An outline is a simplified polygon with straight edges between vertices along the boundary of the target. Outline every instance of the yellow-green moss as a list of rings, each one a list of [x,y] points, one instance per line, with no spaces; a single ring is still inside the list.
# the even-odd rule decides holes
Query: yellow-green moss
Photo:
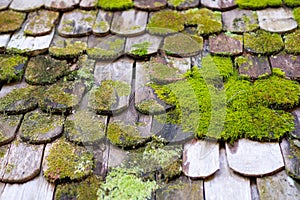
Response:
[[[16,12],[12,10],[6,10],[0,12],[0,32],[3,33],[11,32],[19,29],[21,26],[26,16],[26,14],[24,13]]]
[[[191,9],[185,12],[185,21],[186,25],[196,25],[198,34],[202,35],[206,35],[214,33],[217,33],[222,31],[222,17],[221,12],[214,12],[206,8],[196,9],[198,8],[194,9]]]
[[[133,55],[142,57],[147,55],[148,53],[148,49],[151,44],[150,42],[143,42],[141,43],[133,44],[131,48],[130,54],[131,53]]]
[[[0,117],[0,128],[1,126],[0,135],[0,143],[7,142],[12,139],[13,139],[14,135],[15,135],[15,131],[19,124],[21,119],[21,115],[6,115],[1,114]]]
[[[79,110],[74,114],[68,117],[65,123],[64,128],[65,133],[67,138],[71,141],[76,143],[85,144],[90,143],[94,143],[99,141],[105,137],[105,125],[102,118],[87,110]]]
[[[168,0],[168,3],[176,8],[177,7],[181,5],[181,4],[193,2],[193,0]]]
[[[147,30],[152,34],[165,35],[176,32],[182,31],[184,28],[184,24],[185,20],[184,16],[181,12],[169,10],[164,10],[155,13],[150,17],[149,22],[147,26]]]
[[[66,43],[66,47],[63,47],[53,46],[49,48],[49,54],[54,57],[58,58],[67,59],[77,58],[79,56],[83,54],[87,47],[87,45],[85,42],[77,41],[73,43],[68,42]]]
[[[138,103],[137,102],[135,106],[138,111],[145,114],[156,114],[161,113],[165,111],[165,108],[155,100],[153,99],[148,99],[150,100],[146,100]]]
[[[293,15],[299,26],[300,24],[300,7],[296,7],[298,8],[293,9]]]
[[[27,61],[27,57],[16,55],[8,56],[10,55],[0,55],[0,82],[11,83],[9,82],[19,81],[22,79],[24,72],[24,68]]]
[[[48,156],[46,157],[47,167],[44,172],[44,176],[51,182],[57,182],[65,180],[79,180],[91,174],[94,166],[93,155],[86,150],[82,147],[73,145],[70,143],[62,139],[61,139],[53,143]]]
[[[98,7],[99,7],[105,10],[124,10],[132,8],[134,4],[133,4],[132,0],[98,0]]]
[[[299,46],[300,40],[300,30],[297,30],[292,33],[285,35],[285,49],[288,53],[295,54],[299,54],[300,52],[300,44]]]
[[[295,7],[300,6],[300,1],[298,0],[283,0],[284,4],[290,7]]]
[[[282,1],[280,0],[259,0],[261,1],[253,0],[236,0],[236,2],[239,8],[246,9],[262,9],[268,7],[280,7],[282,5]]]
[[[280,34],[274,33],[272,33],[261,30],[259,30],[256,32],[244,33],[244,46],[246,50],[257,54],[263,54],[268,55],[276,53],[280,51],[284,48],[284,44]]]

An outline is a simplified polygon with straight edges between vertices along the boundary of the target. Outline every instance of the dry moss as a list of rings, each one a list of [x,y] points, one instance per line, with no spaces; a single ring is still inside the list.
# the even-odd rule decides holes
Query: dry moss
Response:
[[[20,81],[22,79],[24,72],[25,65],[27,62],[27,57],[16,55],[8,56],[10,55],[0,55],[0,82],[8,83],[16,81]]]
[[[18,30],[21,26],[26,16],[26,14],[24,13],[17,12],[10,10],[0,11],[0,32],[3,33],[12,32]]]

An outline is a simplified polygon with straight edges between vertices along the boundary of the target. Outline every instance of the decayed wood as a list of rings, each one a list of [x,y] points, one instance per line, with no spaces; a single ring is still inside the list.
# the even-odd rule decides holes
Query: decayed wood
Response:
[[[10,3],[10,8],[14,10],[21,11],[31,11],[39,8],[43,6],[45,1],[46,0],[26,0],[28,1],[20,0],[13,0],[11,4]]]
[[[46,0],[45,3],[45,7],[48,9],[56,10],[61,11],[65,11],[70,10],[77,6],[79,4],[80,0]]]
[[[282,154],[284,159],[285,165],[285,169],[289,176],[293,176],[292,177],[297,179],[300,180],[300,156],[299,158],[300,153],[300,149],[298,145],[300,144],[299,140],[293,139],[295,140],[289,140],[285,139],[280,143]]]
[[[0,10],[3,10],[7,8],[12,1],[13,0],[3,0],[1,1],[0,2]]]
[[[246,58],[247,60],[248,61],[238,66],[239,68],[239,73],[242,75],[248,76],[255,79],[262,75],[270,75],[271,73],[271,71],[269,63],[268,58],[263,56],[252,56],[248,55]]]
[[[227,10],[232,8],[236,6],[236,4],[235,0],[201,0],[201,4],[207,7],[214,9],[223,10]]]
[[[92,9],[96,8],[98,0],[81,0],[80,3],[80,7],[83,9]]]
[[[107,34],[108,34],[109,30],[110,30],[111,22],[113,17],[113,13],[112,12],[108,12],[101,10],[99,10],[97,16],[97,17],[93,26],[93,34],[96,35],[101,36]]]
[[[0,35],[0,52],[1,52],[5,51],[7,45],[10,39],[10,34],[2,34],[4,35]]]
[[[0,146],[4,144],[6,144],[12,141],[15,137],[18,126],[19,127],[22,117],[22,115],[12,115],[8,116],[4,115],[0,115]]]

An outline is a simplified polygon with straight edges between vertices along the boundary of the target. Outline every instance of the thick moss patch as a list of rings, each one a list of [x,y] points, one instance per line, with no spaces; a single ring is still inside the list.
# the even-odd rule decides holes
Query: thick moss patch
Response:
[[[0,11],[0,33],[3,33],[12,32],[19,29],[21,26],[26,16],[26,14],[24,13],[17,12],[10,10]]]
[[[57,57],[55,58],[68,59],[76,58],[79,56],[83,54],[87,47],[87,45],[85,42],[77,41],[73,42],[75,43],[71,43],[67,41],[66,46],[67,47],[63,47],[53,46],[49,48],[49,52],[50,56]]]
[[[155,181],[144,181],[133,174],[131,170],[120,168],[115,168],[107,174],[105,184],[101,185],[97,192],[98,200],[102,199],[103,200],[109,200],[130,199],[139,200],[150,199],[152,194],[158,186]]]
[[[102,179],[98,177],[93,175],[80,182],[67,183],[63,184],[58,184],[56,188],[55,196],[55,200],[73,199],[80,200],[90,200],[97,199],[97,192],[102,183]]]
[[[167,36],[164,41],[163,50],[165,50],[167,54],[171,55],[182,56],[192,56],[196,55],[200,53],[203,47],[203,38],[201,37],[197,40],[194,39],[188,35],[184,34],[174,34],[176,35]]]
[[[132,0],[98,0],[98,7],[99,7],[105,10],[125,10],[133,7],[133,5],[134,5]]]
[[[140,112],[146,114],[154,114],[163,113],[165,110],[164,106],[163,106],[160,104],[154,99],[149,99],[135,104],[136,109]]]
[[[184,29],[184,25],[185,19],[184,15],[180,12],[169,10],[165,10],[154,13],[150,18],[147,26],[147,30],[152,34],[165,35],[181,31]]]
[[[131,91],[131,86],[124,82],[120,81],[105,80],[104,82],[103,80],[99,86],[95,86],[90,92],[89,107],[100,113],[112,111],[114,107],[116,107],[118,103],[118,98],[120,97],[129,95]]]
[[[60,139],[54,143],[49,151],[49,155],[46,157],[47,167],[44,172],[44,176],[51,182],[57,182],[63,180],[79,180],[91,174],[94,166],[93,155],[86,150],[82,147],[73,145],[70,143],[62,139]]]
[[[296,30],[295,32],[288,34],[285,36],[285,49],[288,53],[295,54],[299,54],[300,52],[300,45],[299,47],[300,39],[300,30]]]
[[[246,9],[262,9],[268,7],[280,7],[282,4],[282,0],[259,0],[261,1],[253,0],[236,0],[236,2],[239,7],[239,8]]]
[[[24,72],[25,65],[27,61],[27,57],[25,57],[17,55],[13,56],[5,55],[0,55],[0,82],[8,83],[16,81],[20,81],[22,79]]]
[[[300,6],[300,1],[296,0],[283,0],[284,4],[290,7],[295,7]]]
[[[222,16],[221,12],[214,12],[206,8],[201,8],[203,9],[191,9],[185,12],[185,24],[188,25],[196,25],[198,34],[202,35],[206,35],[214,33],[217,33],[222,31]]]
[[[81,111],[77,111],[75,114],[68,116],[68,117],[65,123],[64,129],[67,139],[73,142],[81,144],[91,144],[99,141],[105,138],[105,118],[99,116],[87,110],[79,110]]]
[[[293,10],[293,15],[299,26],[300,24],[300,7],[296,8]]]
[[[68,73],[72,70],[71,65],[67,63],[67,61],[56,60],[50,57],[44,56],[38,56],[30,59],[28,66],[26,70],[25,78],[26,82],[30,83],[31,84],[43,84],[41,85],[55,83],[58,79],[62,77]]]
[[[271,33],[264,31],[260,30],[256,32],[246,33],[244,35],[244,46],[246,50],[252,53],[259,54],[271,55],[272,54],[277,53],[283,49],[284,48],[284,44],[281,35],[275,33]]]

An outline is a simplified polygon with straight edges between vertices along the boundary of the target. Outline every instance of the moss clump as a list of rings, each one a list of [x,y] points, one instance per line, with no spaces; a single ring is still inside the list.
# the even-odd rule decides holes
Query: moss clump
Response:
[[[141,137],[141,132],[139,131],[137,126],[126,124],[123,122],[119,121],[115,121],[110,123],[109,123],[107,131],[107,136],[111,143],[115,145],[120,146],[125,148],[132,147],[134,148],[146,142],[146,138]]]
[[[129,52],[133,55],[142,57],[147,55],[148,53],[148,49],[151,44],[150,42],[142,42],[144,43],[140,43],[132,45],[132,50]]]
[[[285,49],[288,53],[295,54],[299,54],[300,52],[300,45],[299,47],[300,39],[300,30],[296,30],[295,32],[288,34],[285,36]]]
[[[0,82],[11,83],[9,82],[19,81],[22,79],[24,72],[24,68],[27,61],[28,60],[27,57],[20,56],[18,55],[12,56],[4,55],[0,55]]]
[[[185,21],[186,25],[196,25],[198,34],[203,35],[209,35],[207,34],[217,33],[222,31],[222,17],[221,12],[214,12],[206,8],[201,8],[203,9],[191,9],[185,12]]]
[[[64,123],[64,119],[62,116],[56,115],[52,115],[36,111],[34,112],[26,113],[24,117],[24,119],[21,126],[21,137],[24,141],[28,141],[31,143],[40,143],[49,142],[57,137],[62,133],[62,128]],[[57,128],[61,130],[56,130]]]
[[[290,7],[295,7],[300,6],[300,1],[296,0],[283,0],[284,4]]]
[[[169,10],[165,10],[154,13],[153,15],[152,15],[147,26],[147,30],[152,34],[165,35],[176,32],[182,31],[184,28],[184,24],[185,20],[184,15],[180,12]]]
[[[150,199],[152,194],[158,186],[155,181],[144,181],[133,174],[132,170],[128,170],[120,168],[115,168],[107,174],[106,181],[103,185],[101,185],[97,193],[98,200],[109,200],[130,199],[139,200]]]
[[[89,107],[95,110],[100,113],[105,112],[111,111],[116,105],[118,102],[118,98],[120,97],[129,95],[131,91],[131,86],[124,82],[120,81],[119,81],[106,80],[101,82],[100,86],[96,86],[91,90],[90,95],[89,103]]]
[[[153,99],[148,99],[150,100],[146,100],[138,103],[137,102],[135,106],[138,111],[144,114],[158,114],[164,112],[165,110],[164,106],[163,106],[157,102],[157,101]]]
[[[300,24],[300,7],[293,9],[293,15],[299,26]]]
[[[21,26],[26,16],[26,14],[24,13],[17,12],[10,10],[0,11],[0,32],[3,33],[12,32],[18,30]]]
[[[61,139],[52,144],[50,151],[49,149],[49,154],[46,158],[47,166],[46,170],[44,172],[44,176],[51,182],[57,182],[63,180],[79,180],[91,174],[94,166],[93,155],[86,150],[82,147],[76,146],[62,139]]]
[[[85,42],[77,41],[73,43],[67,42],[65,47],[61,47],[53,46],[49,48],[49,54],[54,57],[64,59],[71,59],[76,58],[81,55],[83,54],[87,47],[87,45]]]
[[[268,55],[276,53],[280,51],[284,48],[284,44],[282,39],[280,35],[275,33],[271,33],[264,31],[260,30],[256,32],[246,33],[244,35],[244,45],[246,50],[253,53],[259,54],[263,54]]]
[[[5,113],[11,114],[15,114],[27,112],[32,110],[37,107],[37,101],[36,97],[38,96],[37,92],[37,88],[32,86],[29,86],[25,88],[14,89],[6,95],[0,98],[0,112]]]
[[[279,77],[283,77],[282,78],[286,77],[286,75],[284,71],[283,71],[279,68],[272,68],[272,72],[274,76],[275,75]]]
[[[57,80],[71,71],[71,65],[69,64],[64,60],[63,61],[59,60],[52,59],[51,57],[43,56],[38,56],[30,59],[28,66],[26,70],[25,78],[26,82],[30,83],[31,84],[43,84],[41,85],[55,83]]]
[[[101,178],[98,177],[94,175],[93,175],[80,182],[68,183],[62,184],[58,184],[56,188],[55,196],[55,200],[73,199],[80,200],[88,200],[97,199],[97,192],[99,187],[101,186],[102,182]]]
[[[68,117],[65,123],[64,130],[68,139],[69,140],[76,143],[83,144],[88,144],[97,142],[101,140],[105,137],[105,127],[104,118],[102,118],[87,110],[82,110],[78,111],[74,114]]]
[[[174,34],[176,35],[167,36],[164,41],[163,50],[165,50],[167,54],[171,55],[186,56],[191,56],[199,54],[203,47],[203,39],[202,37],[197,40],[196,40],[188,35],[184,34]]]
[[[0,143],[1,145],[9,142],[14,139],[15,133],[20,123],[21,119],[21,115],[0,115],[0,128],[1,126],[0,135]],[[1,155],[0,157],[1,159]]]
[[[253,0],[237,0],[236,2],[239,7],[239,8],[246,9],[262,9],[268,7],[280,7],[282,4],[282,0],[259,0],[261,1]]]
[[[125,10],[133,7],[134,4],[133,4],[132,0],[98,0],[98,7],[99,7],[105,10]]]

